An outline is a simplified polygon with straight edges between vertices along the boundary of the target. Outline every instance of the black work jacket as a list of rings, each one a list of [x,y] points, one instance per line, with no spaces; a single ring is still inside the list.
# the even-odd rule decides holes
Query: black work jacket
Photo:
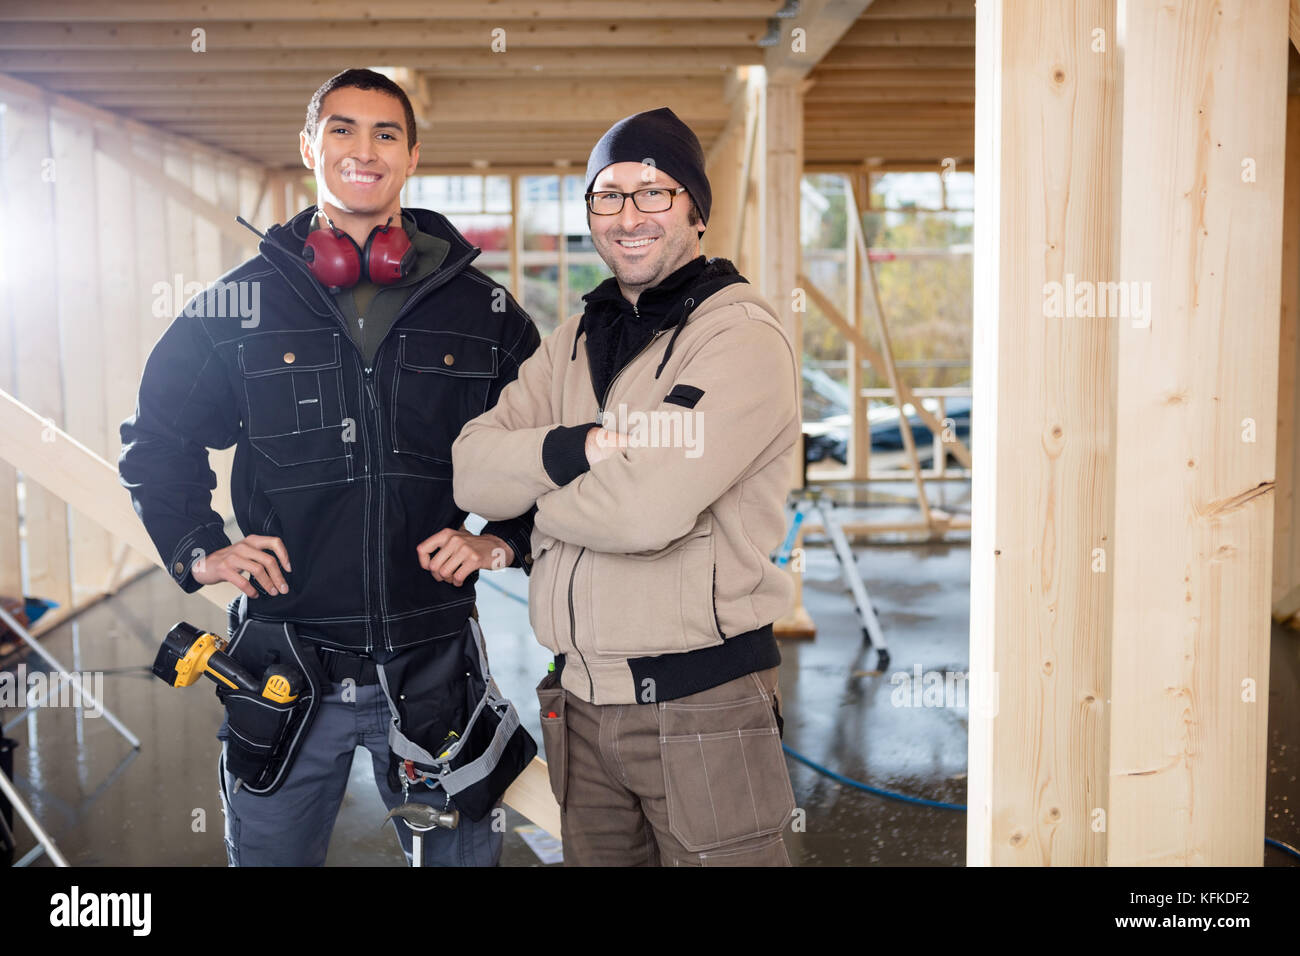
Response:
[[[288,593],[248,601],[250,617],[297,622],[305,638],[362,652],[393,650],[460,633],[474,604],[474,575],[461,587],[437,581],[418,564],[416,544],[445,527],[459,528],[467,515],[453,501],[450,446],[464,424],[490,407],[540,341],[536,327],[505,289],[469,264],[480,253],[440,213],[411,209],[420,230],[451,243],[443,264],[412,291],[367,369],[333,299],[299,258],[312,216],[311,208],[267,232],[258,253],[193,299],[156,343],[145,367],[135,413],[121,425],[120,477],[171,575],[186,592],[197,590],[192,564],[230,543],[210,500],[216,480],[206,450],[236,447],[231,482],[234,511],[241,532],[281,537],[289,555]],[[515,566],[526,567],[533,512],[512,520],[489,523],[483,530],[511,544]]]

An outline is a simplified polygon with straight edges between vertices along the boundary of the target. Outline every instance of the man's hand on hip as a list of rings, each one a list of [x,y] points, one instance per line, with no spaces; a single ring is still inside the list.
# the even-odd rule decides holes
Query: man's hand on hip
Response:
[[[496,535],[476,535],[459,529],[445,528],[417,545],[417,553],[421,567],[429,571],[436,580],[452,583],[459,588],[475,570],[495,570],[510,566],[514,560],[514,550]]]
[[[193,579],[204,586],[222,581],[230,582],[251,598],[258,598],[258,593],[241,572],[249,572],[268,595],[274,596],[288,592],[288,587],[281,570],[292,571],[285,546],[278,536],[250,535],[240,541],[201,558],[192,565],[191,572]]]

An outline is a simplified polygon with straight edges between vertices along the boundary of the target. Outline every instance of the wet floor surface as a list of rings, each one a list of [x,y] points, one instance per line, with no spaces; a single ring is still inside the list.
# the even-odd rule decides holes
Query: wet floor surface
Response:
[[[45,637],[44,645],[74,671],[105,671],[104,700],[144,745],[136,752],[106,722],[70,707],[40,709],[5,732],[17,741],[15,776],[33,808],[72,865],[225,865],[216,773],[221,708],[208,681],[187,689],[168,688],[147,670],[165,633],[179,619],[224,634],[224,616],[210,601],[183,593],[161,572],[151,572]],[[819,630],[814,641],[782,641],[781,684],[787,746],[846,777],[916,797],[962,805],[966,800],[967,706],[937,706],[919,693],[904,707],[893,675],[968,670],[969,543],[943,544],[871,544],[853,549],[887,638],[891,659],[886,674],[875,674],[876,653],[867,648],[831,548],[808,543],[803,599]],[[966,814],[881,798],[844,785],[791,760],[791,778],[800,812],[787,840],[793,863],[807,866],[964,865]],[[1266,832],[1270,836],[1299,843],[1300,635],[1275,627],[1272,654]],[[494,674],[503,691],[515,701],[530,733],[541,740],[533,690],[550,657],[531,637],[525,604],[481,583],[478,602]],[[327,866],[399,866],[403,860],[392,830],[380,827],[386,811],[378,795],[367,755],[360,751],[332,837]],[[528,821],[509,811],[503,866],[540,865],[515,829]],[[520,598],[527,593],[523,573],[507,570],[485,578]],[[906,513],[891,508],[872,508],[871,520],[897,520]],[[1295,863],[1277,850],[1266,851],[1267,866]],[[32,847],[32,836],[20,825],[19,856]],[[7,725],[18,712],[4,708],[0,715]]]

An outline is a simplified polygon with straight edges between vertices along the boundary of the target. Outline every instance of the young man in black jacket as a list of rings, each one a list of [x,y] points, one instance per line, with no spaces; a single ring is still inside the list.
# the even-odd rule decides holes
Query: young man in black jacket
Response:
[[[121,426],[120,477],[173,578],[186,591],[225,580],[243,590],[242,613],[255,619],[292,622],[320,659],[329,687],[283,785],[269,796],[249,794],[223,767],[221,778],[230,864],[322,864],[357,745],[370,749],[380,792],[390,809],[402,801],[389,785],[393,765],[387,742],[390,708],[375,665],[402,670],[402,655],[464,655],[478,569],[526,565],[533,514],[489,523],[478,536],[461,529],[466,515],[452,499],[450,446],[464,423],[491,407],[540,340],[534,325],[504,289],[469,264],[479,252],[439,213],[400,207],[400,191],[419,156],[412,108],[400,86],[370,70],[348,70],[328,80],[312,97],[300,143],[304,164],[315,172],[319,203],[269,231],[255,255],[189,303],[156,344],[144,370],[136,413]],[[496,865],[503,839],[491,816],[425,835],[423,865]],[[206,452],[236,446],[231,485],[235,516],[245,538],[232,544],[210,502],[215,480]],[[463,686],[404,687],[405,694],[465,699]],[[394,824],[409,860],[412,842],[405,824]],[[256,308],[230,315],[233,295]]]

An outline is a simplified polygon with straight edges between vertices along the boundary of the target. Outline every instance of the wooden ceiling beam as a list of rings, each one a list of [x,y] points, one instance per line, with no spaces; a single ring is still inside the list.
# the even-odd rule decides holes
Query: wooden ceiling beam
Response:
[[[974,88],[975,76],[974,70],[955,69],[819,69],[812,74],[815,84],[809,95],[814,95],[816,91],[834,87],[865,88]]]
[[[941,69],[945,70],[958,69],[974,71],[975,65],[974,47],[850,47],[846,46],[833,48],[818,64],[818,75],[827,70],[897,69],[902,68]]]
[[[472,128],[502,124],[533,127],[540,125],[579,125],[592,116],[609,123],[636,112],[668,105],[688,125],[726,122],[729,110],[718,92],[711,95],[701,89],[697,95],[646,96],[635,93],[610,93],[598,88],[585,98],[517,94],[497,96],[488,93],[460,98],[449,97],[431,100],[423,108],[429,128],[466,125]],[[259,96],[240,101],[232,98],[202,102],[177,102],[120,106],[116,109],[146,123],[190,119],[225,123],[233,127],[277,125],[287,120],[301,125],[305,117],[306,100],[267,102]]]
[[[895,47],[899,46],[936,47],[968,47],[973,49],[975,41],[975,19],[932,20],[879,20],[861,19],[846,32],[839,42],[838,47]]]
[[[875,0],[864,13],[862,19],[872,20],[891,19],[923,19],[948,18],[959,19],[975,17],[975,0]]]
[[[307,97],[331,74],[318,70],[256,70],[234,73],[194,71],[192,63],[188,69],[174,71],[124,72],[120,70],[26,74],[21,71],[10,71],[11,75],[28,82],[36,82],[51,90],[77,96],[86,92],[150,91],[161,90],[185,91],[194,90],[233,90],[243,92],[268,90],[305,90]]]
[[[724,47],[513,49],[503,53],[493,53],[485,47],[480,50],[438,50],[378,48],[354,48],[333,50],[297,49],[258,52],[210,50],[206,53],[93,50],[89,51],[0,51],[0,73],[29,74],[119,71],[123,73],[192,72],[240,74],[246,71],[317,71],[319,82],[350,66],[402,66],[441,75],[485,74],[494,76],[517,75],[597,75],[601,76],[718,75],[739,66],[763,61],[760,48]]]
[[[43,0],[9,0],[0,7],[0,22],[74,22],[93,21],[117,23],[187,21],[197,24],[208,22],[341,19],[367,21],[426,18],[441,21],[482,20],[486,18],[541,21],[583,19],[642,20],[668,18],[689,18],[767,19],[783,5],[783,0],[656,0],[652,3],[609,0],[476,0],[472,2],[431,2],[427,0],[386,0],[379,4],[358,4],[352,0],[313,0],[309,3],[268,4],[263,0],[125,0],[108,4],[95,0],[63,0],[56,4]]]
[[[839,107],[857,104],[898,103],[908,102],[946,104],[973,103],[975,94],[974,85],[967,87],[941,89],[926,87],[911,89],[892,87],[816,87],[805,97],[805,107],[833,106]]]
[[[776,45],[768,48],[763,60],[766,70],[769,84],[795,83],[805,78],[812,70],[837,44],[870,4],[872,0],[800,0],[798,12],[795,17],[778,20],[780,39]],[[801,43],[795,43],[794,30],[803,30]]]
[[[0,50],[174,51],[189,54],[199,62],[204,58],[192,52],[193,30],[203,28],[206,51],[385,48],[398,49],[464,49],[491,52],[498,36],[507,49],[653,47],[657,46],[734,47],[754,48],[767,29],[765,20],[701,19],[607,20],[536,21],[489,19],[447,22],[427,17],[416,20],[314,20],[309,22],[278,20],[247,23],[210,22],[186,20],[164,23],[8,23],[0,33]]]

